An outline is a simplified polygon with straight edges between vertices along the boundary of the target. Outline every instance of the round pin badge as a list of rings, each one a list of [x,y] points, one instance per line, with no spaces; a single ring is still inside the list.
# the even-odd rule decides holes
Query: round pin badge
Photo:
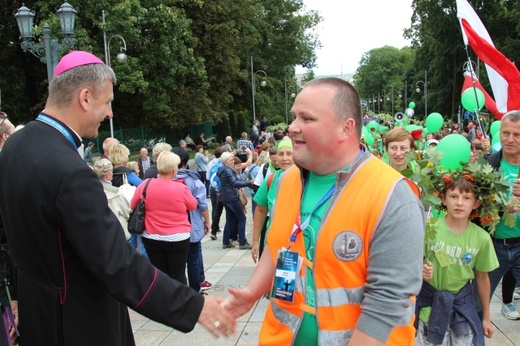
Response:
[[[473,259],[473,255],[470,253],[465,253],[461,258],[461,262],[465,265],[467,265],[471,263]]]

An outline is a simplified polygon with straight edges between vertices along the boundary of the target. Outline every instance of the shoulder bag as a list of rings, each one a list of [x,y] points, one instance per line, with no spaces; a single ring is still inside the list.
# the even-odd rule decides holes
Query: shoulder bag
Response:
[[[133,212],[132,212],[128,221],[128,229],[129,233],[134,234],[142,234],[144,231],[145,209],[145,203],[146,191],[148,186],[152,179],[151,177],[147,181],[140,197],[140,199],[135,208]]]
[[[130,202],[136,190],[136,187],[129,184],[128,181],[127,174],[125,173],[122,175],[123,183],[120,187],[119,185],[119,189],[125,198]]]
[[[245,196],[244,192],[242,188],[241,188],[239,189],[238,190],[238,197],[242,205],[242,206],[246,206],[248,201],[246,196]]]

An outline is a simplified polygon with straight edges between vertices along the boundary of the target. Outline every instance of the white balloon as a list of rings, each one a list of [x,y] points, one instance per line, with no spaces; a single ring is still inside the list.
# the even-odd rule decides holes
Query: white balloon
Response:
[[[414,114],[414,110],[412,108],[408,108],[405,110],[405,114],[410,118],[412,118]]]

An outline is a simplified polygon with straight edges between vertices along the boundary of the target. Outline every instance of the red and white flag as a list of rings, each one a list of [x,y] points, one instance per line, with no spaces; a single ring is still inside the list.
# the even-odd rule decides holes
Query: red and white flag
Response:
[[[500,113],[504,114],[509,111],[520,109],[520,73],[514,64],[498,50],[494,46],[489,34],[480,19],[467,0],[456,0],[457,4],[457,16],[460,20],[465,46],[469,43],[475,53],[485,64],[489,79],[493,92],[496,103],[496,107]]]
[[[500,120],[502,118],[503,114],[497,109],[495,100],[492,98],[480,83],[473,70],[470,71],[467,66],[464,75],[464,81],[462,89],[462,94],[466,89],[476,87],[474,88],[480,89],[483,93],[485,97],[485,106],[496,118]]]

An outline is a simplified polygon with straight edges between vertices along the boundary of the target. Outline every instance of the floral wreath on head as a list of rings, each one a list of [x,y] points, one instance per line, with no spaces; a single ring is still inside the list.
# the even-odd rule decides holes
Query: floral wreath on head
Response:
[[[481,201],[481,205],[471,213],[470,219],[476,222],[493,236],[497,225],[502,217],[506,225],[514,228],[516,219],[514,215],[506,212],[501,215],[503,209],[511,204],[508,200],[511,184],[502,178],[502,172],[495,170],[485,159],[480,158],[473,162],[461,163],[460,169],[448,170],[440,163],[443,153],[438,151],[434,148],[427,148],[423,154],[423,158],[417,162],[414,170],[406,170],[401,173],[417,183],[422,191],[422,202],[428,208],[438,212],[445,211],[445,207],[442,203],[442,192],[448,184],[461,178],[465,179],[473,184],[477,199]]]

